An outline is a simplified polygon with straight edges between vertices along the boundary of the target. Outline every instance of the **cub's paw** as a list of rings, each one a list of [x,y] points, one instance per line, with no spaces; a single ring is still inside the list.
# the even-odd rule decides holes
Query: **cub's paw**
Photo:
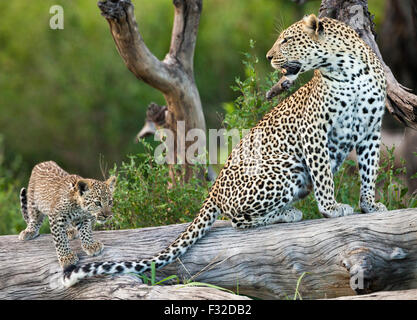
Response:
[[[63,255],[65,256],[58,257],[59,262],[62,268],[64,269],[71,265],[75,265],[78,261],[79,259],[77,255],[72,252],[71,252],[67,255]]]
[[[102,243],[99,241],[98,241],[91,244],[86,244],[82,245],[82,247],[85,253],[90,256],[94,256],[98,255],[103,251],[104,247],[103,243]]]
[[[78,234],[77,229],[73,227],[74,228],[69,228],[67,231],[67,236],[69,240],[77,239],[78,238]]]
[[[19,240],[30,240],[36,238],[39,234],[38,232],[23,230],[19,235]]]
[[[384,204],[377,202],[379,203],[368,204],[370,203],[362,203],[360,204],[361,208],[361,210],[363,213],[382,212],[388,211],[388,210]]]
[[[354,210],[353,209],[350,205],[338,203],[336,203],[332,208],[331,206],[330,210],[322,211],[323,216],[324,216],[327,218],[332,218],[350,215],[354,214]]]

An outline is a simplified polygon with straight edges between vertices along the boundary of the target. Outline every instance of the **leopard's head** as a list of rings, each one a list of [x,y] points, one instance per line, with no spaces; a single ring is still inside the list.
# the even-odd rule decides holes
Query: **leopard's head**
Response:
[[[340,57],[340,53],[348,53],[353,52],[354,47],[360,38],[354,30],[342,22],[328,18],[319,19],[313,14],[311,14],[287,28],[280,35],[266,56],[273,68],[278,69],[284,68],[287,72],[287,77],[293,81],[301,73],[309,70],[330,67]]]
[[[75,185],[77,201],[82,210],[94,216],[99,223],[104,223],[108,219],[112,217],[113,195],[114,190],[117,180],[115,176],[112,176],[105,181],[100,181],[92,179],[78,179]]]

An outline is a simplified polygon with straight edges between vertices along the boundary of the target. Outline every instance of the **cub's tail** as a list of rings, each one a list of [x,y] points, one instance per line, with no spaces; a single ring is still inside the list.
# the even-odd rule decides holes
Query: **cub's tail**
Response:
[[[27,206],[27,193],[26,188],[22,188],[20,192],[20,196],[21,212],[23,217],[27,224],[29,223],[29,218]]]
[[[220,213],[220,209],[211,200],[206,199],[197,217],[191,223],[184,232],[179,235],[175,241],[166,248],[152,258],[136,261],[124,261],[116,262],[112,261],[91,263],[79,266],[72,265],[64,270],[63,283],[65,287],[70,287],[82,279],[103,274],[120,274],[131,273],[140,274],[151,269],[151,263],[154,262],[157,269],[161,268],[166,265],[172,262],[177,258],[185,253],[194,243],[205,235],[217,218]]]

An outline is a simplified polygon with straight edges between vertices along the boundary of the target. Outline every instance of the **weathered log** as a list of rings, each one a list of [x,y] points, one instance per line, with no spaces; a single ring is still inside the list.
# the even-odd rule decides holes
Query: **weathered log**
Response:
[[[227,221],[217,221],[211,232],[190,249],[182,259],[157,271],[157,280],[174,274],[181,278],[215,285],[235,291],[238,287],[240,294],[267,299],[282,299],[293,297],[299,278],[305,273],[298,289],[303,299],[329,298],[383,290],[403,290],[417,287],[417,209],[406,209],[377,214],[356,215],[340,218],[311,220],[288,224],[281,224],[246,230],[234,230]],[[18,241],[17,236],[0,236],[0,299],[105,298],[156,298],[147,292],[163,291],[163,288],[151,289],[138,284],[138,278],[133,276],[99,277],[88,279],[66,290],[60,282],[61,274],[50,235],[42,235],[38,238],[27,242]],[[97,257],[87,257],[80,249],[79,240],[73,240],[72,245],[81,258],[79,263],[110,260],[132,260],[151,256],[166,246],[184,229],[186,225],[171,225],[169,226],[129,230],[95,232],[95,238],[104,242],[105,248],[103,254]]]
[[[163,286],[157,285],[153,286],[143,284],[142,280],[136,275],[123,275],[116,278],[107,277],[98,279],[88,284],[66,290],[62,288],[61,280],[62,272],[57,262],[51,235],[42,235],[32,241],[24,242],[18,240],[17,235],[0,237],[0,256],[3,261],[0,268],[0,300],[7,299],[44,300],[67,299],[100,300],[104,299],[143,300],[232,300],[249,299],[244,296],[240,296],[224,291],[209,287],[176,285]],[[96,236],[104,241],[108,248],[108,254],[95,258],[100,259],[105,258],[110,259],[115,258],[114,253],[120,259],[123,254],[123,241],[125,240],[127,246],[135,246],[133,238],[138,234],[133,231],[98,232]],[[80,246],[77,242],[73,249],[80,253]],[[117,247],[110,247],[114,243],[113,239],[119,239]],[[126,257],[134,258],[128,253]]]
[[[333,300],[417,300],[417,291],[416,289],[412,289],[410,290],[389,291],[385,291],[368,294],[364,295],[352,296],[348,296],[340,297],[332,299]]]
[[[56,290],[56,282],[59,278],[58,273],[53,273],[56,275],[45,282],[44,286],[34,281],[26,282],[27,289],[23,291],[15,291],[11,295],[8,289],[0,290],[0,299],[14,300],[18,299],[31,300],[110,300],[108,299],[117,300],[245,300],[250,298],[237,295],[213,288],[192,286],[177,285],[161,286],[157,285],[153,286],[143,284],[134,275],[124,275],[119,277],[116,281],[110,278],[103,278],[102,281],[74,290]]]

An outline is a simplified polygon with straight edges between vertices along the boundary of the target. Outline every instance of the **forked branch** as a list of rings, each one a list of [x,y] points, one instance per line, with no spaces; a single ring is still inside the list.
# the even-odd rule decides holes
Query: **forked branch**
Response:
[[[172,86],[172,77],[165,63],[162,62],[153,55],[144,42],[142,37],[139,32],[136,20],[134,14],[134,7],[130,0],[121,0],[117,1],[102,1],[98,2],[101,13],[109,23],[110,30],[119,53],[128,68],[135,76],[157,89],[165,93],[169,91]]]
[[[185,71],[191,76],[193,75],[193,60],[199,22],[202,9],[202,0],[193,1],[179,0],[174,0],[173,3],[175,7],[175,13],[169,55],[176,58],[182,65]]]

